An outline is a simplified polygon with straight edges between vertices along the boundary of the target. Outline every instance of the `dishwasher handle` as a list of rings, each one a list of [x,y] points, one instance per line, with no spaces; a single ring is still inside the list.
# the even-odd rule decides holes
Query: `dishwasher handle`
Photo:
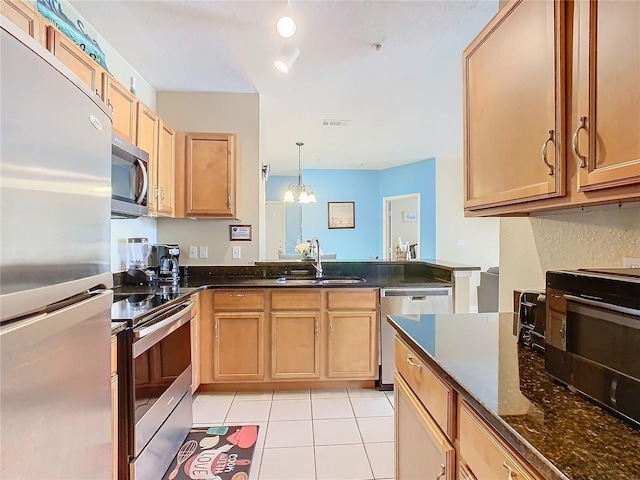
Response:
[[[424,300],[428,297],[435,296],[448,296],[452,295],[452,289],[449,287],[445,288],[414,289],[381,289],[381,297],[406,297],[412,300]]]

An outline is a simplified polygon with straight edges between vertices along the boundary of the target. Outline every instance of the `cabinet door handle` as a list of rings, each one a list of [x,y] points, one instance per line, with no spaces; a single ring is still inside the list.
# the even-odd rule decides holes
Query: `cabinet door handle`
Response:
[[[219,334],[219,321],[217,320],[216,319],[214,328],[215,332],[215,338],[218,338]]]
[[[508,474],[507,480],[512,480],[516,479],[517,475],[517,472],[514,472],[510,466],[505,462],[504,462],[502,466],[507,470]]]
[[[114,108],[109,98],[107,104],[107,105],[110,110],[113,116],[114,112]]]
[[[231,204],[231,195],[228,195],[227,202],[227,208],[230,208]]]
[[[445,476],[445,466],[444,464],[440,464],[441,469],[441,473],[437,476],[435,480],[439,480],[443,477]]]
[[[315,335],[318,336],[319,332],[319,324],[317,319],[316,318],[315,325]]]
[[[587,157],[581,154],[579,150],[578,140],[578,136],[581,129],[584,129],[586,132],[586,125],[587,117],[584,116],[580,117],[580,122],[578,127],[574,133],[572,139],[572,148],[575,155],[579,158],[580,162],[579,167],[582,168],[586,168],[587,164],[586,161]]]
[[[95,92],[96,95],[100,97],[100,94],[98,89],[96,89]]]
[[[421,369],[421,365],[412,361],[413,360],[410,354],[408,354],[406,360],[408,364],[419,369]]]
[[[333,330],[332,320],[330,320],[329,323],[329,335],[332,336]]]
[[[554,142],[554,130],[548,130],[548,137],[544,143],[542,147],[542,159],[545,164],[548,168],[548,175],[553,176],[554,174],[554,166],[549,163],[547,157],[547,149],[549,142]]]
[[[164,191],[163,186],[160,186],[160,200],[163,201],[164,201],[165,197],[165,195]]]

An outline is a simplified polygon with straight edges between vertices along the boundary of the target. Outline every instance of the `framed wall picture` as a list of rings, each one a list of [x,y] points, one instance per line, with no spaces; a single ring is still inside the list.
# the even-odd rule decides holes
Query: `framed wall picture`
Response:
[[[328,229],[340,229],[355,228],[355,202],[328,202]]]
[[[251,241],[252,238],[251,225],[230,225],[230,241]]]

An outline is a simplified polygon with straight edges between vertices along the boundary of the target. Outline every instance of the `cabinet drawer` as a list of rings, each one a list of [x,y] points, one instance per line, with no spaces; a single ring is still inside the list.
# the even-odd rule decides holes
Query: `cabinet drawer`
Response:
[[[417,356],[406,344],[396,337],[395,344],[395,362],[396,368],[429,412],[431,416],[451,440],[453,438],[454,424],[454,389],[443,380],[420,360]]]
[[[116,335],[112,335],[114,336],[111,336],[111,374],[112,376],[116,374],[117,374],[117,339]]]
[[[252,291],[226,291],[224,292],[214,292],[213,301],[213,308],[217,311],[262,311],[264,308],[264,293],[260,291],[256,292]]]
[[[460,405],[459,420],[459,449],[460,455],[464,460],[475,478],[479,479],[512,478],[531,480],[543,480],[526,466],[524,460],[520,460],[511,450],[502,439],[498,437],[486,423],[466,402],[462,401]]]
[[[298,311],[303,310],[319,310],[321,306],[321,290],[289,290],[287,291],[282,291],[272,292],[271,301],[271,310],[294,310]]]
[[[364,289],[354,288],[352,289],[328,290],[327,295],[327,308],[330,310],[377,310],[378,306],[378,289]]]

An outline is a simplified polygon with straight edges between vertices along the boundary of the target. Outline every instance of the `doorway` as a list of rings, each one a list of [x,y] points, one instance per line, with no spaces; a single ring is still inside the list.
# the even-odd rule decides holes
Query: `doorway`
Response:
[[[420,259],[420,193],[386,197],[383,198],[383,258],[386,260],[396,260],[396,249],[398,246],[398,240],[401,239],[402,243],[416,244],[416,258]]]
[[[266,241],[265,256],[265,260],[277,260],[280,254],[285,252],[285,203],[278,201],[267,201],[265,208],[266,227],[265,232]]]

